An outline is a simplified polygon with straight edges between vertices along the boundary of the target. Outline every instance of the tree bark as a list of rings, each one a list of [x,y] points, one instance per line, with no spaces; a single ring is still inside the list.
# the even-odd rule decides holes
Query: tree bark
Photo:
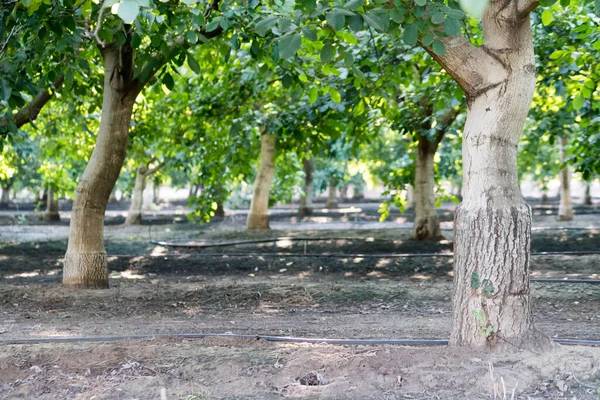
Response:
[[[343,202],[347,200],[348,194],[348,188],[349,188],[347,184],[343,184],[339,189],[339,197],[341,202]]]
[[[108,275],[106,255],[103,237],[104,214],[110,194],[119,175],[125,157],[128,140],[128,132],[133,106],[140,87],[132,84],[133,55],[131,47],[125,45],[118,47],[113,45],[102,49],[104,64],[104,79],[102,111],[99,130],[94,150],[77,187],[72,213],[68,246],[64,261],[63,282],[64,286],[83,288],[108,288]]]
[[[254,182],[253,195],[247,220],[247,230],[269,230],[269,218],[268,213],[270,192],[275,166],[274,164],[276,139],[275,135],[264,133],[261,136],[261,144],[259,168]]]
[[[435,185],[434,176],[434,157],[438,144],[437,142],[431,142],[426,136],[418,135],[418,145],[416,158],[414,192],[415,217],[413,237],[418,240],[436,240],[442,237],[440,227],[439,221],[435,207],[435,196],[434,189]]]
[[[584,199],[583,203],[585,204],[583,205],[587,205],[591,206],[593,204],[591,192],[591,182],[585,182]]]
[[[146,179],[148,170],[146,166],[141,166],[137,170],[131,202],[126,219],[125,224],[130,225],[142,224],[143,196],[146,184]]]
[[[573,210],[570,192],[570,187],[571,175],[570,170],[566,162],[566,148],[568,143],[566,136],[561,136],[560,141],[560,161],[562,166],[560,172],[560,200],[558,212],[558,219],[561,221],[572,221],[574,212]]]
[[[303,161],[304,179],[304,186],[302,195],[300,199],[299,216],[304,217],[312,215],[313,211],[313,183],[314,163],[312,159],[306,159]]]
[[[10,202],[10,193],[11,185],[3,185],[2,188],[2,192],[0,200],[0,207],[4,207],[2,208],[8,207],[8,206]]]
[[[326,208],[331,209],[337,208],[336,194],[336,190],[337,182],[335,178],[330,178],[330,179],[328,183],[328,194],[326,202]]]
[[[58,198],[56,198],[54,190],[52,187],[48,187],[47,191],[46,208],[43,217],[44,220],[49,222],[60,221],[60,217],[58,205]]]
[[[153,182],[153,187],[152,185],[153,193],[153,202],[156,206],[157,205],[161,202],[160,195],[160,183],[157,178]]]
[[[460,346],[503,348],[507,346],[524,347],[545,347],[551,342],[534,328],[531,313],[529,279],[529,260],[531,236],[531,210],[522,197],[518,183],[516,164],[517,147],[532,98],[535,84],[535,68],[532,37],[528,15],[521,0],[497,1],[491,0],[483,16],[484,47],[475,47],[463,38],[445,39],[446,53],[442,56],[431,53],[457,81],[466,93],[469,107],[463,137],[463,199],[455,214],[453,323],[450,340],[451,345]]]

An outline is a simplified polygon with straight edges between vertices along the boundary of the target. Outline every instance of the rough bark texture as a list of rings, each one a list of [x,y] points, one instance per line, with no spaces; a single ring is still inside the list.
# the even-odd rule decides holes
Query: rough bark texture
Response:
[[[304,186],[302,195],[300,199],[299,214],[300,217],[310,216],[313,212],[313,181],[314,163],[312,159],[306,159],[303,161],[304,181]]]
[[[558,219],[561,221],[568,221],[572,220],[574,215],[571,198],[570,189],[570,184],[571,176],[569,167],[566,164],[566,156],[567,138],[563,135],[560,140],[560,161],[563,166],[560,172],[560,200],[558,212]]]
[[[143,194],[145,189],[147,173],[147,166],[142,166],[137,169],[136,173],[136,177],[134,186],[131,203],[128,212],[125,223],[131,225],[138,224],[142,224]]]
[[[104,63],[104,79],[102,113],[99,130],[94,150],[77,187],[72,213],[68,246],[64,261],[63,282],[65,286],[85,288],[108,288],[108,276],[106,256],[103,237],[103,228],[104,214],[109,197],[120,172],[125,157],[128,139],[128,130],[134,102],[139,90],[132,82],[133,57],[131,48],[125,45],[120,47],[113,46],[102,48]]]
[[[60,221],[60,217],[58,203],[58,198],[56,198],[54,190],[50,186],[47,191],[46,208],[45,213],[44,211],[43,219],[50,222],[55,221]]]
[[[435,196],[434,189],[435,185],[434,176],[434,156],[439,143],[428,140],[426,136],[419,135],[416,159],[414,190],[415,222],[414,223],[414,237],[418,240],[436,240],[442,237],[440,227],[439,221],[435,207]]]
[[[531,211],[520,194],[516,166],[517,145],[528,112],[535,85],[535,70],[532,37],[528,14],[522,10],[530,8],[521,1],[511,0],[505,1],[491,0],[484,14],[483,23],[485,46],[476,48],[463,40],[446,40],[448,48],[445,56],[433,55],[459,83],[467,95],[469,107],[463,137],[463,200],[456,212],[455,218],[453,323],[450,340],[451,345],[494,348],[545,346],[550,342],[536,331],[532,322],[529,288],[529,257],[531,237]]]
[[[593,204],[592,200],[591,189],[591,184],[590,182],[586,182],[585,185],[584,195],[584,199],[583,203],[586,205],[591,205]]]
[[[153,182],[152,190],[153,192],[153,202],[155,205],[159,205],[160,201],[161,203],[160,194],[160,183],[156,178]]]
[[[268,212],[270,191],[275,168],[274,162],[275,158],[275,152],[276,136],[265,133],[261,135],[261,147],[259,168],[255,179],[250,209],[247,219],[247,230],[269,230],[269,219]]]
[[[326,208],[333,209],[333,208],[337,208],[336,191],[337,182],[335,178],[331,178],[328,183],[328,193],[326,203]]]

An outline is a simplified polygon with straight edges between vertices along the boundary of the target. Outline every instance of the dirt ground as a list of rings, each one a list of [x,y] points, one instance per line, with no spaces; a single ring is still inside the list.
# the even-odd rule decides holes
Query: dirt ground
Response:
[[[185,340],[163,339],[97,343],[6,345],[1,340],[58,336],[90,336],[205,332],[345,338],[448,338],[451,316],[452,264],[448,253],[452,252],[451,209],[442,212],[445,241],[423,244],[410,239],[411,213],[394,215],[391,222],[377,223],[373,205],[350,205],[335,212],[323,210],[300,222],[289,208],[274,212],[273,232],[250,235],[242,230],[243,213],[235,213],[220,224],[200,225],[189,224],[177,214],[165,212],[151,216],[144,226],[120,227],[118,215],[109,216],[105,236],[111,273],[110,290],[73,290],[60,287],[61,267],[69,228],[65,221],[55,225],[37,224],[33,215],[4,213],[0,234],[0,399],[268,399],[291,398],[320,399],[479,399],[510,398],[514,388],[516,399],[600,399],[600,347],[558,346],[548,353],[515,352],[502,355],[441,347],[343,346],[275,343],[225,338]],[[538,282],[532,282],[535,323],[548,336],[564,338],[600,338],[600,285]],[[595,209],[582,209],[573,222],[558,223],[551,207],[535,209],[532,252],[600,251],[600,216]],[[562,277],[600,279],[600,254],[580,255],[532,255],[532,276],[536,278]],[[273,242],[201,249],[174,249],[152,243],[157,240],[201,244],[272,237],[284,238]],[[416,257],[394,257],[391,253],[429,253]],[[307,373],[321,385],[305,385]],[[327,239],[323,240],[290,240],[286,237]]]

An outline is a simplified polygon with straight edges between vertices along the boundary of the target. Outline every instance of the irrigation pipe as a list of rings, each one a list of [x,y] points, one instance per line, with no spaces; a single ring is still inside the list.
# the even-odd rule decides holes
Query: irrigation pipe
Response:
[[[166,339],[193,339],[216,338],[227,338],[247,340],[260,340],[268,342],[290,343],[321,344],[356,346],[363,345],[431,346],[448,346],[448,339],[395,339],[391,338],[371,339],[336,338],[315,338],[284,336],[222,333],[176,333],[174,334],[148,334],[113,336],[78,336],[68,337],[64,336],[31,338],[9,339],[0,340],[0,345],[25,345],[57,343],[115,342]],[[563,345],[600,346],[600,339],[553,338],[553,342]]]

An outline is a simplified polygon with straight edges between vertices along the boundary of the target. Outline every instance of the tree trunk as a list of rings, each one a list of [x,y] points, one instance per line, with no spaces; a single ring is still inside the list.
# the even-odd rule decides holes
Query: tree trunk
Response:
[[[253,195],[249,212],[247,219],[247,230],[269,230],[269,218],[268,213],[270,192],[275,166],[274,164],[276,139],[274,135],[265,133],[261,135],[261,144],[259,168],[254,182]]]
[[[63,284],[70,287],[89,288],[108,288],[108,275],[106,255],[103,237],[104,214],[110,194],[119,175],[126,153],[128,138],[128,130],[133,107],[138,91],[130,84],[133,61],[130,48],[112,46],[102,49],[104,61],[104,82],[101,120],[95,147],[78,185],[73,205],[68,246],[64,261]]]
[[[452,74],[467,93],[469,106],[463,137],[463,200],[455,214],[453,323],[450,340],[451,345],[499,348],[507,346],[545,347],[550,341],[534,329],[531,312],[529,280],[529,261],[532,217],[531,210],[522,197],[518,183],[516,163],[517,146],[529,108],[535,85],[534,53],[529,18],[524,17],[516,4],[507,5],[499,1],[491,1],[484,14],[483,23],[486,46],[484,50],[462,42],[455,48],[449,47],[445,56],[441,60],[451,67]]]
[[[44,221],[52,222],[53,221],[60,221],[60,217],[58,205],[58,198],[56,198],[55,193],[52,187],[48,187],[47,192],[46,209],[43,216]]]
[[[302,195],[300,199],[299,216],[303,217],[312,215],[313,211],[313,181],[314,163],[312,159],[306,159],[303,161],[304,179],[304,186]]]
[[[349,185],[345,184],[341,186],[339,190],[339,197],[341,202],[343,202],[347,200],[348,194],[348,186]]]
[[[361,184],[357,184],[353,186],[353,194],[352,199],[355,200],[360,200],[364,199],[364,186]]]
[[[583,200],[584,205],[588,205],[590,206],[594,203],[592,202],[591,189],[591,182],[585,182],[584,201]]]
[[[130,207],[126,219],[125,224],[131,225],[142,224],[143,196],[146,183],[147,166],[142,166],[137,169],[136,173],[136,177]]]
[[[407,209],[414,208],[415,206],[415,191],[413,185],[406,185],[406,207]]]
[[[215,221],[222,221],[225,217],[225,211],[224,206],[222,201],[218,201],[214,216],[213,216],[212,220]]]
[[[336,190],[337,182],[335,178],[330,178],[328,185],[328,194],[326,204],[326,208],[332,209],[337,207],[336,194]]]
[[[153,193],[153,204],[157,205],[161,202],[160,195],[160,183],[156,178],[153,182],[153,187],[152,185]]]
[[[2,192],[0,200],[0,207],[4,207],[2,208],[8,207],[10,200],[10,192],[11,186],[9,185],[3,185],[2,188]]]
[[[571,176],[569,168],[566,162],[566,154],[567,140],[566,136],[561,136],[560,141],[560,160],[562,167],[560,171],[560,200],[558,212],[558,219],[561,221],[572,221],[574,213],[571,200],[570,189],[570,184]]]
[[[437,148],[437,144],[428,140],[426,136],[418,135],[418,146],[416,160],[414,190],[415,218],[413,234],[416,240],[436,240],[442,237],[440,227],[439,221],[435,207],[434,180],[434,156]]]

